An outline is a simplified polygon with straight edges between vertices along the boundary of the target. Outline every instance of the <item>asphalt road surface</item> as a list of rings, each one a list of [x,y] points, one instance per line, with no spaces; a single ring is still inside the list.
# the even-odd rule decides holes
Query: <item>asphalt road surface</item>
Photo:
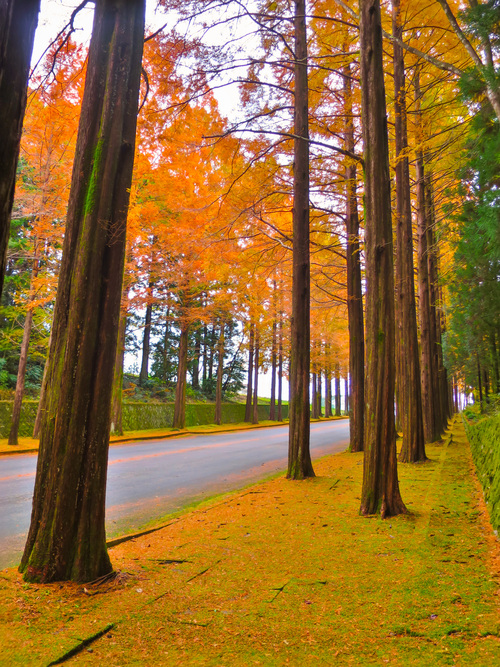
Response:
[[[106,526],[108,538],[137,529],[148,521],[156,520],[187,505],[212,495],[233,490],[260,479],[269,474],[287,469],[288,426],[282,426],[227,433],[188,436],[123,444],[110,447],[106,507]],[[29,524],[36,465],[36,454],[0,456],[0,568],[15,565],[20,559]],[[347,449],[349,434],[349,421],[345,420],[311,423],[311,450],[313,459]]]

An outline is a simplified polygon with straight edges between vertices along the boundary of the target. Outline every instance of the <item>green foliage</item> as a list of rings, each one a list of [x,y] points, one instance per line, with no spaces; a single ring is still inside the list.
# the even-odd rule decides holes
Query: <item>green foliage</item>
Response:
[[[498,391],[500,379],[498,375],[500,344],[498,333],[500,329],[500,123],[493,115],[488,105],[483,105],[471,124],[464,159],[464,166],[460,172],[461,183],[457,194],[462,204],[457,209],[449,212],[455,244],[453,263],[449,285],[450,303],[444,346],[447,367],[454,373],[461,375],[466,384],[477,387],[477,360],[482,370],[488,372],[494,391]]]
[[[22,405],[19,432],[19,437],[31,437],[33,433],[33,429],[38,407],[38,401],[24,400]],[[13,402],[10,400],[0,400],[0,438],[7,438],[9,434],[11,425],[12,411]]]

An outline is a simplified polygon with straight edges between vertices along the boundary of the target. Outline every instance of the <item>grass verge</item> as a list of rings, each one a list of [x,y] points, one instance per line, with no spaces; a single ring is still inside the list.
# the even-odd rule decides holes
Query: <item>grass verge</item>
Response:
[[[24,584],[15,569],[0,572],[0,663],[7,665],[49,665],[66,658],[73,664],[104,665],[383,665],[500,665],[498,598],[498,546],[492,534],[473,472],[469,448],[461,423],[457,422],[444,444],[428,446],[429,464],[399,466],[402,495],[412,514],[383,521],[358,516],[363,455],[345,453],[328,457],[315,464],[317,478],[300,482],[287,481],[282,476],[248,488],[182,516],[164,529],[115,546],[110,553],[119,575],[113,580],[80,586],[69,584],[42,586]]]

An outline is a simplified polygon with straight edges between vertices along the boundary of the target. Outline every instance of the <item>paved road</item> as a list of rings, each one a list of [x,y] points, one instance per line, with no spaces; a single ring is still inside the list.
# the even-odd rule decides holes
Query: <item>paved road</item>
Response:
[[[153,519],[157,519],[186,505],[214,494],[235,489],[257,480],[270,473],[286,469],[288,443],[288,426],[219,434],[188,436],[159,440],[152,440],[114,446],[110,448],[106,508],[107,533],[109,538],[136,528]],[[0,456],[0,568],[15,564],[19,559],[28,530],[36,465],[36,455]],[[311,424],[311,449],[313,458],[344,450],[348,445],[349,425],[347,420],[315,423]]]

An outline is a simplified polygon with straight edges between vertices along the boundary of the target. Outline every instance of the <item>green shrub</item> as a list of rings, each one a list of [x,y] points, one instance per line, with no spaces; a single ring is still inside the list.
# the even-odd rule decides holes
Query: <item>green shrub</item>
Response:
[[[466,431],[470,444],[479,479],[482,485],[485,500],[488,506],[491,522],[496,533],[500,527],[500,412],[494,416],[484,418],[479,421],[471,421],[464,420]]]
[[[152,402],[124,402],[122,408],[123,414],[122,418],[124,431],[133,431],[154,429],[171,428],[173,421],[174,403]],[[215,407],[213,403],[186,404],[186,427],[213,424]],[[29,438],[32,434],[38,405],[37,401],[23,400],[19,436]],[[222,406],[222,423],[239,423],[244,421],[245,411],[245,404],[225,403]],[[0,400],[0,438],[7,438],[10,430],[12,410],[12,401],[6,400]],[[259,421],[269,420],[269,405],[258,405]],[[288,414],[288,406],[283,406],[283,415],[285,419]]]

